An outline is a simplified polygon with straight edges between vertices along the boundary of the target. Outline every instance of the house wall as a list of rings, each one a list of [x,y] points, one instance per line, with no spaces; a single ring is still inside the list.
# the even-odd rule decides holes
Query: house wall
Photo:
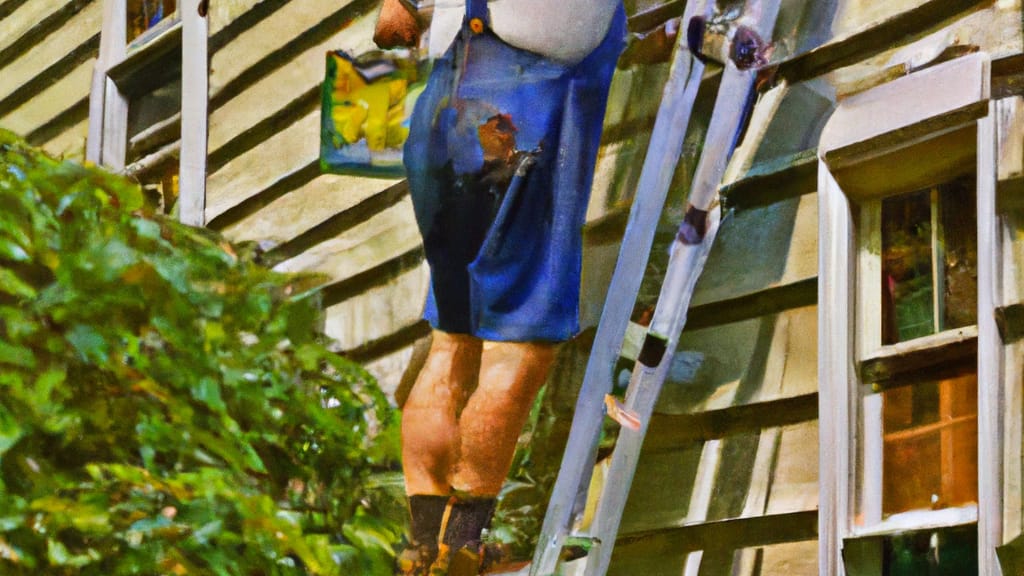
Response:
[[[817,565],[817,246],[816,149],[818,135],[838,99],[877,84],[925,63],[951,45],[976,45],[997,60],[1021,54],[1021,0],[822,0],[784,0],[776,32],[777,87],[762,94],[722,191],[733,212],[724,223],[694,298],[674,369],[652,420],[610,573],[777,576],[813,574]],[[277,269],[325,274],[326,329],[341,352],[365,364],[389,392],[396,392],[416,347],[430,332],[420,317],[428,276],[407,190],[402,180],[321,174],[318,164],[320,93],[326,51],[368,51],[378,0],[215,0],[210,3],[210,109],[206,222],[235,240],[260,241]],[[658,64],[619,70],[614,79],[586,228],[581,337],[563,346],[547,388],[543,412],[551,419],[542,443],[535,441],[532,465],[541,485],[552,482],[568,430],[575,398],[634,194],[668,68]],[[98,50],[103,0],[0,0],[0,123],[55,154],[83,159],[92,68]],[[699,156],[720,75],[707,71],[636,308],[637,314],[655,303],[670,241],[685,206],[685,191]],[[626,4],[632,16],[658,9],[681,14],[682,1],[636,0]],[[1013,258],[1024,259],[1024,233],[1018,225],[1009,236]]]

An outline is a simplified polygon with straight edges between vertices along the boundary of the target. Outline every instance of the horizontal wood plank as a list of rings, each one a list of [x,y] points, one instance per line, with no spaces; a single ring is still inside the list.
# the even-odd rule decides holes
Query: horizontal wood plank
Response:
[[[898,44],[904,43],[937,29],[966,14],[992,5],[994,0],[929,0],[901,13],[893,15],[880,21],[867,24],[856,31],[833,38],[821,46],[794,56],[778,64],[777,75],[788,80],[792,84],[822,75],[832,70],[858,62],[883,52]]]
[[[657,554],[669,548],[676,552],[716,549],[731,550],[790,542],[811,540],[817,538],[817,510],[811,510],[784,514],[780,514],[716,521],[699,524],[621,535],[616,544],[616,555],[621,558],[636,555]]]
[[[724,207],[742,210],[774,203],[796,196],[815,192],[817,185],[817,166],[818,162],[816,150],[808,150],[798,153],[756,164],[740,179],[721,188],[720,192]]]
[[[391,208],[387,209],[370,219],[348,230],[345,234],[321,243],[293,258],[279,264],[273,269],[283,272],[311,272],[324,274],[334,281],[347,279],[415,249],[422,243],[415,223],[410,200],[404,200]]]
[[[325,333],[333,339],[341,349],[353,349],[367,342],[381,339],[421,320],[429,278],[426,264],[420,255],[417,263],[405,269],[397,267],[393,270],[371,271],[378,275],[348,298],[328,306],[325,315]],[[354,284],[353,279],[348,284]]]
[[[77,13],[61,28],[60,41],[47,41],[36,44],[5,66],[0,67],[0,101],[5,100],[23,85],[31,81],[41,73],[46,74],[48,69],[41,66],[60,61],[69,54],[74,52],[78,47],[91,41],[100,29],[102,16],[102,2],[95,1],[86,5],[81,11]],[[88,84],[84,93],[88,93]],[[51,70],[49,74],[56,73]]]
[[[655,415],[651,422],[643,450],[653,452],[677,449],[688,442],[705,441],[759,431],[763,429],[797,424],[818,419],[818,393],[809,393],[763,402],[758,402],[691,414],[675,415]]]
[[[6,16],[0,16],[0,69],[21,57],[33,47],[45,42],[53,42],[51,35],[59,31],[77,14],[95,0],[72,0],[61,3],[37,0],[23,4],[17,12]]]
[[[26,101],[21,105],[0,118],[0,125],[24,136],[36,131],[66,111],[77,105],[88,94],[92,79],[92,72],[95,59],[89,59],[79,65],[52,85]]]
[[[947,331],[934,335],[892,345],[886,346],[860,363],[859,371],[862,382],[883,388],[901,383],[901,379],[925,377],[925,369],[933,368],[943,373],[949,369],[956,370],[957,365],[977,354],[978,332],[976,325],[965,328]]]

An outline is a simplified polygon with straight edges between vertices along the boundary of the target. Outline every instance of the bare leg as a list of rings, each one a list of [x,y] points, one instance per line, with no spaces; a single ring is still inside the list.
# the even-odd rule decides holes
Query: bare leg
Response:
[[[458,417],[475,385],[480,366],[482,341],[474,337],[435,331],[429,354],[403,408],[402,427],[402,456],[407,495],[446,495],[450,493],[451,472],[455,465],[459,449],[459,430]]]
[[[544,382],[555,355],[555,346],[550,344],[485,342],[481,358],[479,383],[462,412],[459,424],[461,435],[461,447],[452,485],[456,490],[475,496],[494,496],[498,494],[510,468],[518,437],[531,409],[535,396]]]

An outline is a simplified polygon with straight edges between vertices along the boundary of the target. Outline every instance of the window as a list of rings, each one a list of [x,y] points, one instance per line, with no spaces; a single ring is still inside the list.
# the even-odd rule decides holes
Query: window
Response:
[[[166,212],[178,212],[182,221],[196,225],[204,224],[208,72],[206,19],[202,9],[178,12],[176,0],[105,0],[105,6],[100,51],[90,99],[90,122],[87,159],[137,178],[152,202]]]
[[[820,251],[819,360],[821,458],[820,527],[821,575],[992,574],[1002,530],[1001,428],[997,418],[999,377],[978,360],[996,345],[987,316],[977,312],[992,305],[981,296],[993,290],[992,261],[981,257],[981,208],[995,202],[985,125],[990,126],[988,56],[976,54],[930,67],[843,100],[822,134],[819,152]]]
[[[975,343],[977,298],[976,181],[971,174],[908,193],[862,202],[856,230],[858,250],[857,307],[862,309],[854,328],[861,346],[857,354],[860,370],[859,402],[860,434],[858,469],[856,531],[882,532],[889,525],[944,523],[953,518],[971,521],[976,517],[977,489],[977,387]],[[958,514],[929,515],[924,512],[961,507]],[[950,342],[960,343],[954,354]]]

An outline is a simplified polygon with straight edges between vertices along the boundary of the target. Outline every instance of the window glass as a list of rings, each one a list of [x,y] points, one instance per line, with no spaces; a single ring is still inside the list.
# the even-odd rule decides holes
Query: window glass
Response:
[[[974,177],[958,179],[941,189],[941,220],[943,233],[944,287],[944,329],[953,329],[975,324],[977,315],[977,227],[975,181]]]
[[[913,193],[884,200],[882,205],[883,295],[883,343],[890,344],[927,335],[934,332],[933,302],[931,202],[929,190]]]
[[[175,13],[176,9],[176,0],[128,0],[127,5],[128,15],[128,41],[130,42]]]
[[[914,510],[940,509],[977,502],[977,377],[972,373],[952,378],[890,389],[883,392],[883,515]]]
[[[180,123],[174,120],[181,108],[181,80],[180,72],[169,81],[151,90],[130,97],[127,128],[128,138],[128,151],[127,158],[129,165],[152,155],[159,155],[163,149],[180,138]],[[176,155],[163,155],[162,162],[152,163],[137,176],[150,202],[166,213],[170,213],[178,197],[178,164]],[[165,62],[165,66],[180,71],[180,61]]]
[[[886,565],[882,573],[891,576],[970,576],[978,574],[977,533],[977,525],[972,525],[935,530],[919,531],[887,537],[884,543],[884,556]]]
[[[882,344],[893,344],[951,329],[967,326],[976,323],[977,291],[977,255],[975,189],[974,178],[963,177],[937,187],[886,199],[882,202],[882,291],[883,315]]]

